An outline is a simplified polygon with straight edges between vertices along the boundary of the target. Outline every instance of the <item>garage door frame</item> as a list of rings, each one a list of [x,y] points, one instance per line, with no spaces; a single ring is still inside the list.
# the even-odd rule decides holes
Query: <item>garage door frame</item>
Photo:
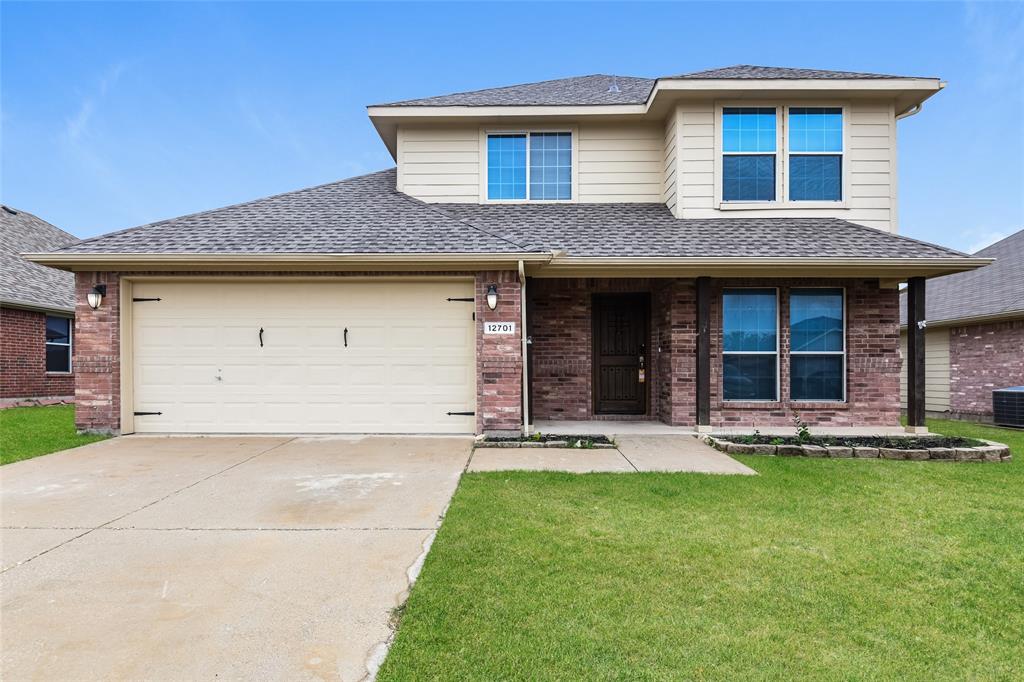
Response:
[[[475,284],[475,277],[471,275],[443,275],[439,276],[421,275],[410,276],[406,275],[327,275],[319,276],[299,275],[295,276],[239,275],[213,276],[206,275],[192,276],[139,275],[119,277],[120,410],[120,430],[122,434],[135,433],[134,414],[134,373],[135,361],[133,343],[133,284],[137,282],[201,283],[248,282],[286,282],[290,283],[305,282],[337,283],[352,282],[454,282]],[[477,366],[477,344],[473,344],[473,367]],[[474,398],[478,393],[479,387],[474,388]],[[473,311],[477,308],[474,300]]]

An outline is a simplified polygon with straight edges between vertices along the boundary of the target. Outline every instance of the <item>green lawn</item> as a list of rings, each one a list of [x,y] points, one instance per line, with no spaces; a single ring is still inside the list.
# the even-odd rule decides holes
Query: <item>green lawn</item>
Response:
[[[381,680],[458,679],[1020,679],[1024,643],[1024,432],[951,422],[931,422],[935,432],[988,438],[1012,445],[1013,463],[948,463],[740,457],[762,475],[751,477],[680,474],[604,474],[486,473],[465,475],[401,618],[397,638],[380,675]]]
[[[74,424],[74,407],[70,405],[10,408],[0,411],[0,464],[6,464],[61,450],[72,448],[107,438],[100,435],[77,435]]]

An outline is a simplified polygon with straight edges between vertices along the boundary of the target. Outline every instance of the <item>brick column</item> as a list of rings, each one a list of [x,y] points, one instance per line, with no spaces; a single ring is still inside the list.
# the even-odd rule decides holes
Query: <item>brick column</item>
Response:
[[[477,376],[477,401],[476,412],[478,432],[495,434],[506,433],[520,434],[522,426],[522,372],[523,368],[520,287],[517,271],[489,271],[476,274]],[[483,330],[485,321],[515,322],[516,332],[508,335],[484,335]],[[498,293],[498,304],[495,310],[490,310],[486,302],[487,290],[491,284],[496,284]]]
[[[119,277],[116,273],[96,272],[78,272],[76,276],[76,311],[74,349],[76,412],[76,427],[81,431],[91,432],[118,433],[120,429],[120,298]],[[88,305],[87,295],[97,283],[106,284],[107,290],[99,309],[94,310]]]

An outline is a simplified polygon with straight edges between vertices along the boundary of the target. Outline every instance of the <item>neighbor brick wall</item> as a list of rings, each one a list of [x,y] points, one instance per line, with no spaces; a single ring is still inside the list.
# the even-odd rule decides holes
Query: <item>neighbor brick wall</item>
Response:
[[[0,398],[6,403],[14,403],[23,400],[50,400],[55,399],[72,400],[74,392],[74,375],[64,373],[47,373],[45,345],[46,339],[46,313],[3,307],[0,311]]]
[[[523,369],[521,309],[521,290],[517,271],[494,271],[476,273],[477,355],[477,429],[479,433],[518,432],[522,429],[522,375]],[[506,321],[515,323],[516,333],[508,335],[483,335],[484,321]],[[490,310],[486,303],[487,288],[492,284],[497,285],[498,304],[495,310]]]
[[[797,414],[807,424],[842,426],[898,425],[900,413],[899,387],[901,360],[899,354],[899,298],[897,289],[880,287],[877,280],[833,280],[791,279],[723,280],[712,280],[711,341],[712,362],[711,393],[711,421],[713,426],[789,426]],[[758,402],[740,403],[722,401],[721,318],[721,290],[733,286],[779,287],[780,372],[779,401],[770,403]],[[847,402],[793,402],[789,396],[789,288],[814,286],[846,287],[847,300]]]
[[[954,414],[988,416],[992,414],[992,390],[1006,387],[1024,385],[1024,319],[950,328],[950,409]]]
[[[77,429],[84,431],[120,432],[120,313],[119,274],[106,272],[76,272],[76,336],[74,346],[74,363],[76,374],[75,392],[76,400],[75,420]],[[94,310],[88,305],[87,295],[96,283],[106,283],[107,292],[99,309]]]

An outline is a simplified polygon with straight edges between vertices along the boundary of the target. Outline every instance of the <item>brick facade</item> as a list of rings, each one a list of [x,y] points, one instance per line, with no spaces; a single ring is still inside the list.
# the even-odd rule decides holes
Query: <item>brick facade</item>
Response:
[[[0,311],[0,403],[5,405],[38,402],[57,402],[74,400],[74,375],[66,373],[47,373],[46,368],[46,313],[21,309],[2,307]],[[73,345],[78,339],[72,338]]]
[[[76,273],[76,337],[74,348],[76,411],[76,427],[82,431],[118,433],[120,429],[120,298],[119,275],[115,273]],[[107,292],[99,309],[94,310],[88,305],[87,295],[96,283],[106,283]]]
[[[950,328],[950,411],[956,415],[990,417],[992,413],[992,390],[1006,387],[1024,385],[1024,319]]]
[[[477,429],[479,433],[520,432],[522,427],[522,377],[523,369],[521,309],[521,288],[517,272],[513,271],[477,272],[476,279],[477,356]],[[515,333],[507,335],[484,335],[483,328],[486,321],[515,322]],[[498,305],[492,312],[486,304],[486,293],[491,284],[497,285]]]
[[[844,426],[897,425],[899,417],[899,372],[898,291],[880,288],[876,280],[719,280],[713,280],[711,317],[712,329],[711,421],[714,426],[790,425],[796,415],[809,424]],[[695,282],[691,279],[560,279],[531,281],[530,294],[533,411],[535,420],[572,420],[598,418],[593,415],[591,357],[592,350],[591,295],[611,291],[651,293],[652,308],[651,379],[648,417],[674,425],[693,426],[696,422],[696,313]],[[740,403],[721,400],[721,289],[735,286],[779,287],[780,320],[780,401]],[[789,399],[789,288],[803,286],[844,286],[847,293],[847,401],[826,403],[796,402]]]

